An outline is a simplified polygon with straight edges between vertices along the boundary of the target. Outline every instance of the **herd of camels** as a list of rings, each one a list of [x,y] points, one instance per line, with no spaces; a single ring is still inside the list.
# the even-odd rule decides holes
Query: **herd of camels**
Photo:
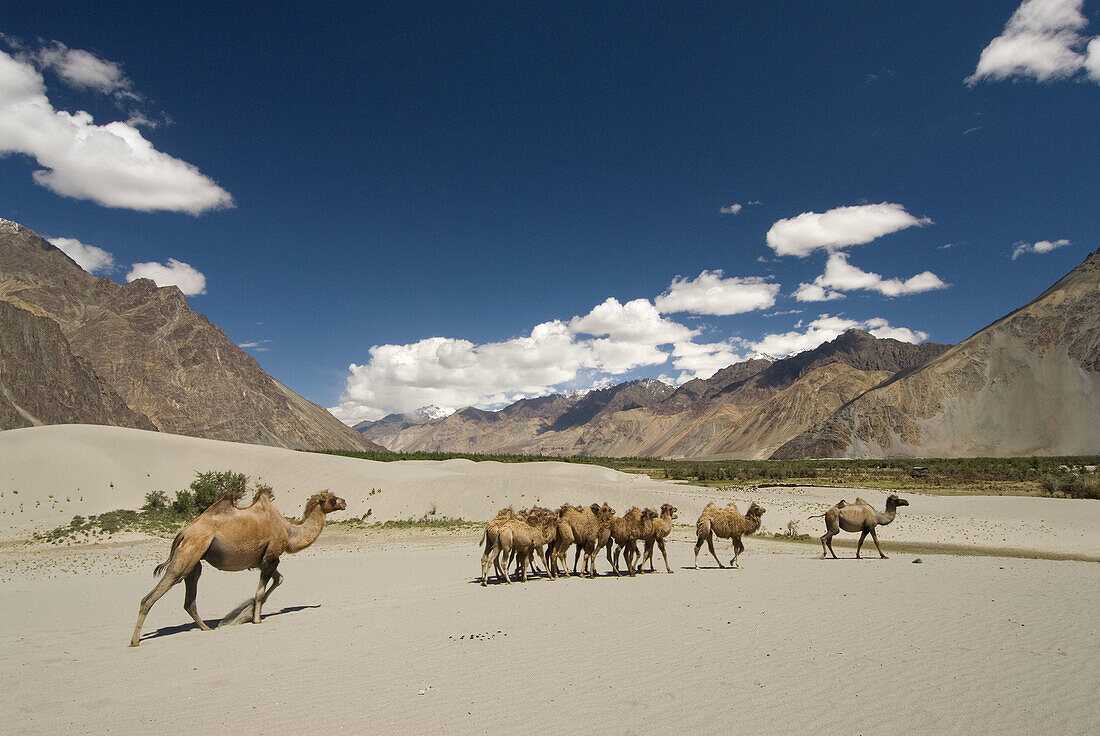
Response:
[[[130,646],[139,646],[144,620],[154,604],[178,582],[185,581],[184,608],[201,630],[210,630],[196,610],[197,585],[204,561],[222,571],[260,570],[260,579],[252,604],[252,623],[261,623],[261,607],[284,577],[277,570],[281,554],[297,552],[311,545],[323,530],[327,514],[347,508],[344,500],[325,490],[308,499],[301,522],[289,521],[273,506],[270,491],[261,487],[248,507],[237,507],[232,493],[227,493],[175,536],[167,560],[154,568],[154,576],[162,576],[156,586],[142,599]],[[566,571],[568,549],[575,546],[574,575],[583,552],[582,576],[596,577],[596,558],[602,549],[617,576],[621,554],[630,577],[643,570],[647,560],[653,572],[653,547],[660,549],[668,573],[672,573],[665,545],[678,509],[667,502],[660,510],[632,508],[619,517],[607,503],[581,507],[565,504],[556,511],[538,507],[518,512],[506,507],[489,522],[482,537],[481,583],[486,586],[490,564],[499,579],[511,584],[508,568],[514,561],[517,574],[526,582],[528,569],[534,570],[537,556],[551,579]],[[721,508],[711,502],[704,509],[696,522],[695,567],[704,542],[720,567],[725,567],[714,550],[714,537],[732,540],[734,555],[729,564],[738,568],[738,556],[745,550],[741,537],[759,530],[765,510],[753,501],[743,516],[732,502]],[[885,512],[878,511],[860,497],[853,503],[841,501],[819,516],[825,519],[826,532],[821,538],[823,557],[833,554],[831,538],[841,531],[860,532],[856,558],[868,533],[883,559],[875,528],[893,522],[897,508],[909,503],[893,493],[887,499]]]

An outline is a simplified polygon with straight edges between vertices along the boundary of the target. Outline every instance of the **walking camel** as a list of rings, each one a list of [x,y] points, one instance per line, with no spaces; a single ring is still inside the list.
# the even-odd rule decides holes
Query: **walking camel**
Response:
[[[284,578],[277,570],[282,553],[295,553],[311,545],[324,529],[326,514],[347,508],[344,500],[325,490],[308,499],[301,523],[289,522],[271,503],[272,496],[268,489],[260,488],[256,493],[250,506],[242,508],[236,506],[231,492],[227,493],[177,534],[171,545],[169,559],[154,568],[154,576],[164,574],[153,590],[142,599],[130,646],[138,646],[144,621],[151,607],[181,579],[186,585],[184,608],[202,631],[210,629],[198,615],[196,606],[197,586],[204,560],[223,572],[260,568],[260,579],[253,603],[253,623],[259,624],[262,605]]]
[[[866,536],[870,534],[882,560],[888,557],[882,552],[877,539],[876,526],[889,524],[895,519],[897,507],[908,506],[910,502],[892,493],[887,499],[885,512],[877,512],[867,501],[857,497],[855,504],[846,504],[843,500],[823,514],[810,517],[824,516],[827,529],[825,534],[820,537],[823,549],[823,558],[827,557],[826,548],[833,558],[837,558],[831,544],[831,538],[841,531],[861,533],[857,544],[856,559],[860,558],[860,551]]]
[[[725,567],[714,552],[713,537],[730,538],[733,544],[734,556],[729,563],[733,567],[739,567],[737,560],[740,553],[744,551],[741,535],[755,533],[760,527],[765,509],[752,502],[745,515],[741,515],[733,503],[728,504],[726,508],[719,508],[712,501],[704,509],[697,521],[697,541],[695,545],[695,567],[698,568],[698,553],[704,542],[708,545],[709,551],[721,567]]]

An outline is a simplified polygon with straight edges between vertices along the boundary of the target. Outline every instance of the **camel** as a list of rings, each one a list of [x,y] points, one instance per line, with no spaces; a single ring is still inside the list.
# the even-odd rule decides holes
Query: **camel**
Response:
[[[876,526],[889,524],[895,519],[897,507],[908,506],[910,502],[892,493],[886,500],[886,509],[884,513],[877,512],[868,502],[857,497],[855,504],[847,504],[843,500],[823,514],[827,529],[825,534],[820,537],[823,549],[823,558],[827,557],[827,553],[831,553],[833,558],[837,558],[831,546],[831,538],[841,531],[861,533],[857,545],[856,558],[860,559],[860,551],[866,536],[870,534],[882,560],[888,557],[882,552],[877,539]]]
[[[152,606],[181,579],[186,585],[184,608],[201,630],[210,630],[196,611],[197,586],[204,560],[223,572],[260,568],[260,579],[253,603],[253,624],[259,624],[262,605],[284,579],[277,569],[282,553],[295,553],[311,545],[323,530],[327,514],[347,508],[344,500],[325,490],[308,498],[301,523],[288,521],[273,507],[270,489],[260,488],[256,493],[250,506],[242,508],[236,506],[232,492],[228,492],[178,533],[172,543],[168,560],[154,567],[154,576],[164,574],[153,590],[142,599],[130,646],[139,646],[143,622]]]
[[[499,558],[493,558],[492,553],[498,542],[500,532],[505,522],[518,517],[511,506],[499,510],[493,519],[489,521],[478,545],[484,544],[484,551],[482,557],[482,585],[486,584],[488,566],[491,559],[495,567],[498,579],[504,576],[500,567]]]
[[[547,542],[556,529],[557,520],[555,515],[536,509],[529,513],[527,519],[521,518],[518,514],[503,521],[498,528],[497,540],[492,551],[493,561],[500,577],[501,566],[498,561],[503,554],[503,577],[506,583],[511,584],[511,580],[507,569],[514,554],[523,582],[527,581],[527,568],[533,565],[533,558],[536,550]],[[486,585],[486,566],[483,562],[482,586]]]
[[[647,521],[655,517],[656,513],[649,509],[644,512],[635,506],[630,509],[621,517],[615,517],[611,521],[606,542],[606,554],[608,561],[612,565],[615,575],[620,575],[618,561],[622,552],[628,574],[633,577],[635,573],[633,562],[638,553],[637,542],[643,535]],[[611,550],[614,546],[614,556]]]
[[[559,511],[559,517],[562,523],[568,527],[568,532],[560,534],[554,548],[554,556],[561,561],[563,568],[567,569],[566,553],[570,544],[577,544],[573,574],[583,550],[585,557],[583,573],[595,578],[595,567],[597,552],[606,542],[610,531],[611,520],[615,517],[615,510],[605,503],[601,505],[593,504],[589,507],[579,508],[565,503]]]
[[[735,555],[729,564],[733,567],[739,568],[738,555],[745,550],[741,538],[742,534],[751,534],[759,529],[765,509],[752,502],[745,515],[741,515],[733,503],[728,504],[726,508],[719,508],[712,501],[704,509],[697,521],[697,541],[695,545],[695,567],[698,568],[698,553],[705,540],[712,555],[721,567],[725,567],[716,555],[713,544],[713,537],[731,538]]]
[[[643,571],[645,560],[649,560],[651,573],[655,569],[652,561],[654,544],[659,548],[662,553],[666,567],[666,571],[671,574],[674,572],[669,565],[664,541],[671,532],[673,520],[677,518],[678,509],[670,504],[666,503],[661,506],[661,511],[658,517],[654,511],[655,517],[651,526],[647,529],[649,533],[644,537],[645,549],[639,568],[639,572]]]

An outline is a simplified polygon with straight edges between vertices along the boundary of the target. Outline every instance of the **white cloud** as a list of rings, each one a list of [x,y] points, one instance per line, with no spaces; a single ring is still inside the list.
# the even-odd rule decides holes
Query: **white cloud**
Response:
[[[908,328],[890,326],[886,319],[878,318],[860,321],[825,314],[808,324],[803,331],[796,330],[783,333],[770,334],[755,342],[748,342],[747,346],[754,352],[762,353],[779,358],[812,349],[839,336],[850,329],[862,329],[879,338],[892,338],[897,340],[916,344],[928,339],[928,334],[922,331],[915,331]]]
[[[667,290],[655,300],[656,309],[665,314],[688,312],[696,314],[727,316],[768,308],[774,305],[780,286],[759,277],[739,277],[723,278],[722,270],[708,271],[704,270],[695,280],[676,278]]]
[[[692,342],[678,343],[673,347],[673,366],[682,372],[674,381],[678,385],[694,378],[707,379],[723,368],[745,359],[733,347],[733,340],[714,343],[696,343]]]
[[[195,166],[156,150],[133,124],[118,121],[97,126],[88,112],[71,113],[55,110],[47,97],[43,77],[30,63],[0,51],[0,154],[15,153],[32,156],[42,168],[33,173],[34,182],[63,196],[89,200],[103,206],[148,211],[162,210],[187,212],[196,215],[208,210],[232,206],[232,196],[201,173]]]
[[[77,89],[87,89],[118,97],[133,98],[139,97],[133,92],[133,82],[123,73],[120,65],[102,58],[88,51],[69,48],[61,42],[55,41],[26,57],[36,62],[39,68],[52,70],[63,82]]]
[[[613,298],[609,298],[582,317],[574,317],[569,324],[570,330],[577,334],[585,334],[598,337],[590,343],[600,370],[614,374],[620,374],[641,366],[663,364],[668,358],[668,353],[660,349],[661,345],[688,341],[699,332],[662,317],[655,306],[648,299],[638,299],[622,304]]]
[[[1021,255],[1028,253],[1043,254],[1047,253],[1055,249],[1071,245],[1071,241],[1067,239],[1060,239],[1053,241],[1044,240],[1033,243],[1021,242],[1016,243],[1011,257],[1014,261]]]
[[[573,380],[582,369],[593,364],[594,356],[590,346],[576,341],[574,333],[561,320],[537,325],[528,336],[502,342],[477,345],[467,340],[433,337],[409,345],[378,345],[370,348],[370,361],[364,365],[352,364],[341,404],[330,411],[348,423],[379,418],[393,411],[408,411],[427,405],[451,408],[473,405],[495,406],[524,397],[551,393],[553,387]]]
[[[728,206],[720,207],[719,213],[723,214],[730,214],[737,215],[743,208],[743,204],[735,203]]]
[[[133,264],[132,268],[125,278],[128,283],[140,278],[152,279],[159,287],[175,285],[187,296],[205,294],[206,280],[205,276],[190,265],[170,257],[166,264],[151,262]]]
[[[981,53],[975,72],[964,81],[972,86],[982,81],[995,81],[1018,78],[1031,78],[1041,82],[1069,79],[1085,69],[1095,81],[1100,81],[1100,76],[1094,73],[1096,65],[1100,64],[1094,55],[1100,47],[1094,47],[1095,39],[1090,42],[1081,32],[1089,22],[1082,12],[1083,0],[1026,0],[1017,9],[1007,23],[1002,34],[993,39]]]
[[[115,262],[112,254],[102,248],[85,244],[74,238],[58,237],[49,239],[50,243],[59,249],[86,271],[92,274],[108,272],[113,268]]]
[[[896,278],[885,279],[878,274],[864,271],[848,263],[847,254],[842,252],[832,252],[828,258],[824,274],[818,277],[811,283],[801,283],[794,294],[797,300],[805,302],[826,301],[843,298],[842,292],[865,290],[877,292],[890,297],[912,294],[946,288],[947,284],[932,272],[926,271],[911,277],[904,281]]]
[[[836,208],[823,213],[805,212],[793,218],[780,220],[773,224],[766,236],[767,245],[780,256],[791,255],[802,258],[819,249],[834,251],[848,246],[867,243],[882,236],[914,226],[923,226],[931,223],[930,218],[918,218],[908,213],[902,205],[884,202],[879,204],[849,206]]]
[[[1100,83],[1100,36],[1094,38],[1087,44],[1087,53],[1084,65],[1086,71],[1089,77],[1094,81]]]

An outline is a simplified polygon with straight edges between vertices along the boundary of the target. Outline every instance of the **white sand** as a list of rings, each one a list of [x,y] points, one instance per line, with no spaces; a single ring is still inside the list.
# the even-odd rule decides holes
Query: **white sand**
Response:
[[[689,529],[680,527],[669,545],[674,574],[479,587],[477,534],[456,538],[327,530],[317,545],[282,562],[286,581],[265,607],[265,623],[198,632],[182,608],[182,585],[165,596],[149,615],[141,648],[126,648],[140,599],[152,586],[151,567],[167,555],[166,539],[65,548],[8,541],[0,549],[0,707],[18,733],[446,733],[524,731],[630,733],[1091,733],[1100,721],[1094,685],[1100,673],[1100,564],[1086,562],[943,555],[895,552],[889,560],[853,560],[851,549],[837,549],[843,560],[820,560],[820,547],[747,538],[742,570],[693,569]],[[485,519],[500,505],[607,500],[618,507],[673,501],[689,523],[709,498],[742,497],[638,479],[597,468],[557,463],[518,466],[459,462],[382,464],[109,428],[72,426],[0,432],[0,519],[9,538],[111,508],[139,506],[146,491],[184,489],[196,470],[237,469],[274,485],[278,506],[294,514],[311,491],[327,487],[347,499],[349,516],[373,509],[372,519],[420,516],[433,501],[443,515]],[[1100,551],[1100,503],[1026,498],[904,496],[912,502],[880,536],[883,541],[956,544],[1090,556]],[[772,530],[856,493],[826,489],[769,489],[756,494]],[[199,590],[199,610],[212,624],[253,593],[256,573],[223,573],[207,568]],[[859,492],[880,506],[884,492]],[[820,521],[802,521],[803,529],[816,534]]]

